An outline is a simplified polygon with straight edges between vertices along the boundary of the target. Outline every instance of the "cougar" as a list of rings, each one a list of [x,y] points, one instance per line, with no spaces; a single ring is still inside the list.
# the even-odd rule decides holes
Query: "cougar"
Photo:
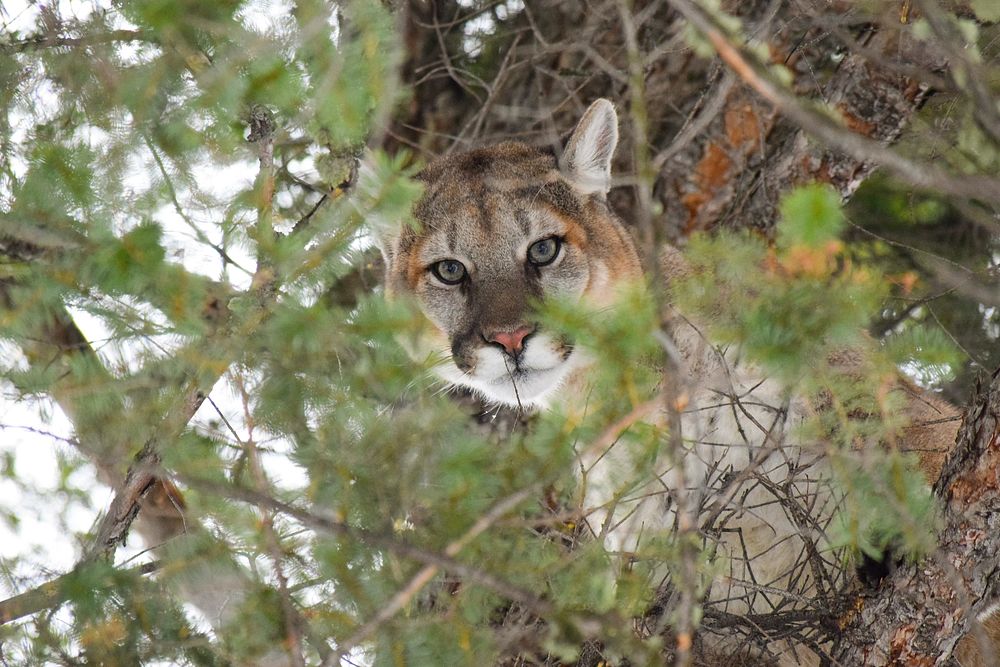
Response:
[[[416,357],[440,359],[433,371],[448,383],[468,388],[489,402],[536,411],[558,406],[569,411],[584,407],[592,354],[537,323],[530,305],[546,297],[576,300],[598,307],[612,305],[622,285],[643,281],[642,265],[630,232],[608,205],[612,159],[618,140],[618,119],[612,103],[600,98],[586,110],[560,156],[520,142],[508,142],[436,159],[418,175],[425,189],[413,212],[420,227],[380,226],[375,232],[386,263],[386,298],[414,297],[425,317],[422,333],[410,351]],[[676,510],[669,492],[683,478],[704,508],[714,508],[711,526],[698,525],[714,536],[718,558],[726,572],[710,585],[704,600],[723,612],[742,614],[800,608],[817,589],[815,559],[827,559],[832,571],[843,571],[826,549],[825,528],[836,502],[824,482],[827,476],[822,449],[794,441],[796,428],[815,408],[743,360],[738,349],[720,350],[705,339],[698,324],[677,316],[671,323],[688,400],[679,421],[686,454],[681,465],[636,458],[626,448],[582,453],[579,464],[583,517],[612,556],[624,559],[641,550],[643,539],[672,530]],[[928,481],[935,480],[958,429],[957,409],[901,380],[894,391],[903,392],[910,426],[900,439],[918,453]],[[818,661],[817,649],[774,641],[754,655],[766,664],[810,664]],[[668,279],[686,272],[681,253],[668,247],[663,254],[663,273]],[[808,499],[808,516],[790,510],[787,499]],[[724,654],[732,640],[721,636],[705,653]],[[742,487],[737,483],[742,471],[751,471]]]

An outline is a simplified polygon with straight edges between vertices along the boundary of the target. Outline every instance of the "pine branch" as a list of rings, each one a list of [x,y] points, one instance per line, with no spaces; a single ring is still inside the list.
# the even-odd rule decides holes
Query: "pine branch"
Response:
[[[18,595],[0,602],[0,625],[15,621],[42,611],[54,609],[69,601],[70,597],[66,584],[80,575],[75,570]],[[161,563],[153,561],[130,569],[126,573],[142,576],[154,573],[160,569]]]

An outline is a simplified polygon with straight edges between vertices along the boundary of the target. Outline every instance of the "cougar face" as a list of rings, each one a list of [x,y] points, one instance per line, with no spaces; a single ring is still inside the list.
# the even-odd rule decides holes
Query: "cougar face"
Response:
[[[434,369],[445,381],[474,389],[489,401],[526,407],[544,405],[562,382],[586,365],[586,355],[569,341],[540,327],[531,306],[546,297],[586,299],[601,306],[612,300],[615,285],[640,277],[640,264],[630,236],[604,199],[610,183],[610,161],[617,142],[617,115],[608,100],[597,100],[586,112],[560,158],[525,144],[509,142],[435,160],[419,176],[426,189],[413,211],[421,229],[404,228],[381,234],[379,241],[387,263],[386,290],[388,297],[415,296],[426,318],[426,328],[415,355],[438,354],[441,360]]]

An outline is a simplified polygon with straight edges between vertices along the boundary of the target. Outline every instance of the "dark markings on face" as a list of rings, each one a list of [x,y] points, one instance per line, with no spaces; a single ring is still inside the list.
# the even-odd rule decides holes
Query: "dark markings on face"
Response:
[[[405,254],[412,250],[418,239],[418,235],[411,227],[406,226],[401,233],[399,243],[399,250],[400,254]]]
[[[472,372],[482,348],[499,345],[488,340],[494,334],[532,323],[531,305],[546,294],[577,295],[589,288],[590,262],[597,261],[634,275],[638,270],[628,233],[616,219],[602,196],[582,194],[561,177],[554,154],[521,144],[509,143],[436,160],[417,177],[425,184],[425,193],[413,211],[423,225],[421,232],[406,232],[398,245],[401,260],[409,255],[406,273],[397,270],[396,291],[418,290],[427,315],[444,335],[456,366],[464,372]],[[564,239],[564,260],[554,266],[536,267],[519,255],[525,245],[556,232]],[[460,284],[450,288],[440,287],[426,270],[426,263],[440,258],[437,253],[472,263],[468,277]],[[567,360],[574,350],[570,339],[554,340],[552,351]],[[425,240],[437,249],[421,252]]]
[[[514,217],[519,226],[520,230],[525,237],[530,233],[530,221],[527,210],[519,207],[515,212]]]
[[[476,351],[484,341],[478,340],[478,335],[475,326],[470,326],[451,337],[451,352],[453,360],[457,367],[462,371],[467,373],[472,371],[475,365]]]
[[[493,159],[488,155],[480,151],[475,151],[469,154],[468,159],[462,167],[464,171],[468,171],[475,175],[480,175],[489,171],[493,163]]]
[[[450,221],[449,228],[447,232],[447,244],[450,252],[456,252],[456,246],[458,230],[457,229],[457,223],[454,219]]]
[[[566,216],[572,218],[581,218],[585,212],[578,197],[567,183],[558,180],[544,183],[537,186],[533,185],[517,189],[513,194],[518,197],[522,197],[540,204],[546,204]]]
[[[479,225],[488,233],[493,233],[493,217],[491,213],[486,191],[482,189],[476,199],[479,216]]]
[[[433,217],[434,212],[438,209],[439,199],[442,193],[440,189],[435,187],[421,174],[417,178],[418,181],[423,181],[426,187],[423,195],[414,207],[413,211],[416,218],[423,220],[427,220]]]
[[[529,262],[524,262],[524,268],[525,278],[529,285],[541,292],[540,283],[542,277],[541,268]]]

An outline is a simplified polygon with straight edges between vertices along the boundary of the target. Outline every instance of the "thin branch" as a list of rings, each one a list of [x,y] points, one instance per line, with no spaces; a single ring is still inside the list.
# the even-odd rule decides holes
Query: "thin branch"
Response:
[[[194,222],[181,205],[173,182],[154,144],[147,134],[143,133],[143,140],[151,153],[162,177],[174,210],[194,233],[198,241],[212,248],[218,254],[225,264],[234,266],[248,275],[252,275],[251,271],[242,266],[231,257],[223,247],[212,242],[201,228]]]
[[[124,484],[117,491],[107,512],[101,523],[94,541],[84,557],[84,562],[89,562],[101,557],[111,558],[118,545],[124,543],[133,522],[138,515],[144,499],[158,481],[156,476],[149,471],[159,464],[160,459],[152,439],[142,448],[128,472]]]
[[[722,80],[712,90],[712,97],[702,107],[700,99],[692,113],[700,109],[700,113],[692,120],[690,116],[686,119],[684,124],[671,143],[654,157],[652,161],[652,167],[655,172],[659,172],[667,161],[679,153],[694,139],[707,128],[723,109],[735,81],[735,77],[730,70],[726,70]]]
[[[79,576],[78,568],[85,566],[78,566],[73,571],[46,582],[35,588],[7,599],[0,602],[0,625],[4,624],[50,609],[55,609],[70,600],[70,588],[65,585]],[[156,572],[161,566],[160,562],[153,561],[125,571],[128,574],[143,576]]]
[[[448,152],[464,141],[467,135],[474,139],[478,137],[484,122],[497,100],[497,94],[504,84],[512,68],[524,63],[515,63],[512,67],[511,62],[522,36],[518,33],[512,44],[508,47],[508,51],[500,65],[498,72],[488,90],[488,97],[476,115],[470,118],[461,130],[455,142],[449,147]]]
[[[980,125],[995,142],[1000,144],[1000,113],[997,106],[996,96],[990,89],[987,83],[987,74],[979,63],[975,62],[968,56],[963,37],[937,4],[928,0],[916,0],[922,14],[950,58],[950,65],[957,71],[953,78],[960,87],[965,89],[974,104],[973,113]]]
[[[250,129],[247,141],[255,145],[258,153],[259,168],[254,188],[256,197],[257,219],[255,231],[255,239],[257,243],[257,272],[258,276],[255,280],[273,281],[273,270],[270,266],[270,255],[273,250],[275,235],[273,225],[273,200],[275,189],[274,142],[275,123],[272,113],[262,105],[256,105],[250,110],[248,124]]]
[[[46,48],[81,47],[119,42],[146,41],[154,44],[158,43],[153,33],[149,31],[121,29],[77,37],[60,36],[47,32],[0,44],[0,53],[11,54]]]
[[[728,37],[712,18],[690,0],[670,0],[676,9],[708,39],[724,62],[747,84],[808,133],[832,147],[844,152],[859,161],[880,165],[913,186],[966,198],[1000,204],[1000,179],[980,174],[955,175],[932,164],[913,161],[888,148],[880,142],[848,130],[820,111],[812,108],[774,81],[771,76],[749,51]]]
[[[274,525],[274,511],[264,511],[262,526],[267,550],[270,556],[275,577],[285,623],[287,644],[286,649],[292,665],[296,667],[305,667],[302,648],[303,620],[296,609],[288,588],[288,579],[283,566],[284,557]],[[242,377],[236,374],[235,383],[240,394],[248,436],[243,444],[257,491],[265,494],[269,488],[269,483],[262,465],[258,448],[253,436],[255,421],[250,406],[250,397]]]
[[[487,572],[460,562],[451,557],[408,544],[392,536],[361,528],[306,510],[248,488],[229,485],[174,472],[174,477],[187,486],[222,497],[245,502],[282,513],[313,529],[329,534],[354,540],[372,547],[386,550],[404,557],[454,573],[476,584],[492,590],[504,597],[520,604],[541,616],[553,612],[551,604],[531,592],[512,585]],[[538,493],[538,488],[533,486],[523,491]]]
[[[655,170],[650,160],[648,111],[646,107],[643,60],[639,45],[637,31],[633,20],[631,3],[626,0],[618,0],[616,4],[627,52],[628,66],[629,113],[633,135],[632,143],[634,168],[637,179],[635,186],[637,202],[634,221],[641,238],[640,246],[645,249],[646,270],[655,277],[658,272],[657,252],[659,247],[658,226],[653,224],[652,185],[655,178]]]

